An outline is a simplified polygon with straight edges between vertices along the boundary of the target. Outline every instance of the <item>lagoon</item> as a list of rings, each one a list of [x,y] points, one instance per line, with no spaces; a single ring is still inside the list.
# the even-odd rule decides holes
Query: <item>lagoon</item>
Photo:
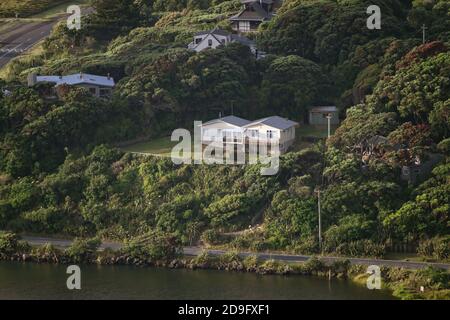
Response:
[[[152,268],[148,267],[81,265],[81,290],[67,290],[66,281],[69,276],[66,272],[66,266],[60,265],[11,262],[0,262],[0,299],[14,300],[19,299],[35,300],[48,299],[57,300],[122,299],[168,299],[172,300],[193,299],[205,300],[210,299],[260,299],[264,300],[281,299],[293,300],[340,299],[368,299],[373,300],[394,299],[388,290],[369,290],[365,287],[354,283],[348,280],[334,279],[330,281],[328,279],[309,276],[297,276],[261,275],[250,273],[231,272],[211,270],[197,270]]]

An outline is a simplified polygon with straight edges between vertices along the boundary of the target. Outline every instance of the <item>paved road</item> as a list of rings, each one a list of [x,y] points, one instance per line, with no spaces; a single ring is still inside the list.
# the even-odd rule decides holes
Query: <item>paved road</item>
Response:
[[[326,256],[318,256],[318,258],[328,264],[330,264],[336,261],[341,261],[347,258],[352,264],[363,265],[372,265],[396,267],[400,267],[410,269],[421,269],[429,266],[433,266],[445,269],[450,270],[450,264],[440,263],[434,263],[418,262],[395,260],[374,259],[358,258],[349,258]],[[313,257],[312,256],[302,255],[294,255],[274,253],[257,253],[258,258],[265,260],[272,259],[287,262],[305,262]],[[183,252],[187,255],[198,255],[203,249],[199,247],[185,247]],[[216,255],[223,255],[228,251],[220,250],[206,250],[209,254]],[[241,252],[239,256],[246,257],[250,255],[255,255],[255,253],[245,252]]]
[[[49,243],[54,245],[54,246],[62,248],[66,248],[70,246],[72,242],[72,240],[64,239],[60,239],[43,237],[25,236],[21,236],[21,238],[29,243],[29,244],[37,246],[42,245]],[[103,242],[100,247],[100,250],[103,250],[107,248],[111,249],[116,250],[120,249],[122,246],[122,244],[113,242]]]
[[[365,265],[372,265],[396,267],[400,267],[410,269],[421,269],[429,266],[433,266],[444,269],[450,270],[450,264],[440,263],[434,263],[418,262],[394,260],[368,259],[362,258],[347,258],[352,264]],[[257,253],[258,258],[265,260],[272,259],[287,262],[304,262],[310,259],[313,256],[301,255],[294,255],[274,253]],[[49,243],[59,247],[67,247],[71,245],[72,240],[24,236],[22,238],[33,245],[41,245]],[[220,256],[227,252],[223,250],[207,250],[201,247],[184,247],[184,255],[195,256],[206,250],[211,255]],[[111,242],[105,242],[100,246],[100,250],[104,250],[106,248],[117,250],[121,248],[123,244]],[[345,259],[341,257],[322,256],[324,257],[318,257],[323,261],[330,264],[336,261]],[[239,254],[243,257],[256,254],[255,253],[243,252]]]
[[[15,21],[14,26],[9,28],[7,26],[4,30],[0,32],[0,68],[7,64],[12,59],[26,52],[43,39],[49,36],[53,27],[59,20],[63,19],[68,15],[62,14],[50,20],[41,22],[20,22],[19,27]],[[94,10],[90,7],[82,7],[82,14],[83,16],[91,14]]]
[[[10,60],[27,51],[44,38],[50,35],[53,26],[56,22],[56,20],[52,21],[46,22],[37,22],[27,23],[14,28],[3,31],[0,35],[0,68],[7,64]]]

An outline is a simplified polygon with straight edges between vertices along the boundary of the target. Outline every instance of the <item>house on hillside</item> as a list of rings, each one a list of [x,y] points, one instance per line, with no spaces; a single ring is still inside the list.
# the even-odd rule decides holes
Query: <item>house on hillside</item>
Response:
[[[328,120],[327,116],[331,116],[330,120],[330,124],[333,125],[338,125],[339,123],[339,112],[336,106],[317,106],[310,109],[309,110],[309,124],[312,125],[326,125],[328,124]]]
[[[277,116],[272,116],[262,119],[256,120],[244,126],[245,130],[245,134],[247,138],[247,144],[253,140],[268,143],[274,140],[279,142],[280,153],[282,154],[286,152],[290,146],[295,142],[295,129],[299,124],[288,119]]]
[[[277,116],[273,116],[253,121],[251,121],[234,116],[228,116],[212,120],[203,124],[201,129],[202,133],[202,144],[206,145],[211,144],[226,148],[231,146],[242,147],[247,146],[252,143],[259,144],[264,143],[269,144],[278,141],[281,154],[285,153],[295,140],[295,129],[299,123]]]
[[[216,143],[221,146],[227,139],[229,143],[241,145],[245,143],[244,134],[244,126],[250,123],[250,121],[239,117],[233,116],[228,116],[215,119],[202,124],[202,144]]]
[[[34,86],[41,83],[48,83],[54,85],[56,95],[60,96],[61,91],[64,85],[70,86],[74,86],[84,88],[90,92],[93,95],[97,97],[110,97],[113,89],[115,85],[114,79],[108,75],[108,77],[82,73],[78,73],[80,74],[75,74],[63,76],[39,76],[35,74],[30,74],[28,77],[28,86]]]
[[[229,19],[231,22],[233,30],[241,32],[252,32],[256,31],[261,23],[265,21],[271,20],[275,13],[277,9],[281,6],[283,0],[240,0],[243,5],[243,9],[237,14]]]
[[[198,32],[194,37],[192,42],[188,45],[188,49],[198,52],[202,51],[206,49],[215,49],[220,46],[224,46],[233,43],[240,43],[250,48],[251,52],[257,56],[257,57],[262,55],[258,53],[255,42],[251,40],[244,36],[233,34],[226,31],[216,28],[210,31],[206,31]]]

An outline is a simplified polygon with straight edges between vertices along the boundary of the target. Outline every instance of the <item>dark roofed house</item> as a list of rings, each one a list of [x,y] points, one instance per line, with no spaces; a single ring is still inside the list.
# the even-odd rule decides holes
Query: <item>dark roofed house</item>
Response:
[[[280,0],[240,0],[243,5],[243,9],[239,13],[232,17],[230,19],[233,29],[240,32],[251,32],[256,31],[261,23],[265,21],[271,20],[277,8],[281,5],[282,1]]]

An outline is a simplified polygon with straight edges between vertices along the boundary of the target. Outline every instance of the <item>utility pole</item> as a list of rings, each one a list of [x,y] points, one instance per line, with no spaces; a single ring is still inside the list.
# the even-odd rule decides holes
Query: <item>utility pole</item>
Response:
[[[331,134],[331,120],[332,116],[331,113],[328,113],[326,117],[327,118],[328,126],[328,138],[330,138]]]
[[[322,252],[322,236],[321,219],[321,200],[320,196],[321,190],[318,188],[316,188],[315,193],[317,193],[318,197],[318,223],[319,227],[318,236],[320,252]]]
[[[426,42],[426,29],[428,29],[425,24],[422,25],[423,37],[423,44],[427,43]]]

